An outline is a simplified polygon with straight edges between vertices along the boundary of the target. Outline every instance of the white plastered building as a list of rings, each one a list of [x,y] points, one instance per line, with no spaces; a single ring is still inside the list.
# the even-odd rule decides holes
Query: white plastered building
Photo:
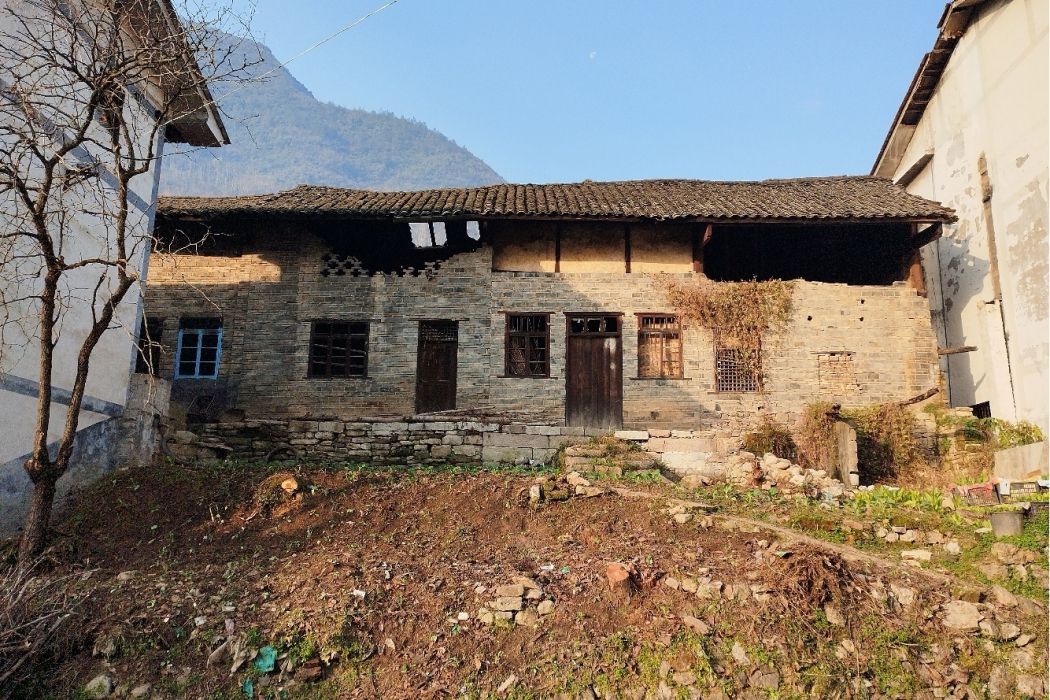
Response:
[[[150,381],[133,381],[142,315],[141,284],[134,285],[116,312],[112,329],[105,332],[92,355],[75,448],[69,471],[59,481],[58,497],[116,467],[129,454],[129,445],[145,443],[148,450],[152,447],[152,429],[148,418],[130,419],[129,402],[143,405],[145,396],[159,389]],[[33,487],[23,467],[32,450],[39,394],[39,357],[38,324],[29,302],[19,303],[13,286],[26,280],[14,281],[10,273],[0,280],[5,292],[3,350],[0,356],[0,536],[15,536],[28,508]],[[220,146],[230,141],[209,93],[203,89],[175,122],[158,131],[155,160],[149,173],[131,180],[129,220],[138,227],[132,254],[133,266],[144,282],[147,272],[164,141],[202,147]],[[55,352],[49,441],[53,454],[63,429],[76,370],[78,351],[92,323],[91,304],[74,301],[62,318]],[[83,214],[68,222],[60,239],[61,253],[67,263],[98,256],[108,257],[106,251],[113,243],[111,231],[95,216]],[[86,269],[66,274],[61,290],[65,298],[89,298],[99,277]],[[124,112],[143,124],[138,133],[150,133],[146,120],[153,120],[149,89],[125,101]],[[84,147],[69,153],[69,161],[88,162],[94,156]],[[177,22],[174,10],[167,0],[156,0],[155,9]],[[16,85],[13,76],[0,72],[0,87],[6,96]],[[103,172],[102,187],[112,187],[116,179]],[[0,21],[9,26],[14,20],[10,13],[3,12]],[[17,8],[19,0],[4,0],[5,9]]]
[[[1050,365],[1048,209],[1049,65],[1047,0],[956,0],[946,6],[933,50],[924,56],[871,173],[893,179],[914,193],[955,209],[959,222],[945,226],[942,237],[922,248],[922,264],[935,330],[938,336],[948,402],[953,406],[973,406],[977,415],[1033,422],[1047,434]]]

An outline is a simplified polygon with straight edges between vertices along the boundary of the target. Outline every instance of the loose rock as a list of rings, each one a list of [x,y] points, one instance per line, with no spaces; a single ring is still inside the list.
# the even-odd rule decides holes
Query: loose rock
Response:
[[[695,632],[702,635],[706,635],[710,633],[710,627],[703,621],[690,615],[681,615],[682,622],[688,627]]]
[[[945,615],[943,623],[946,628],[964,631],[976,631],[979,627],[979,623],[982,617],[976,605],[965,601],[953,600],[944,606]]]
[[[90,697],[95,698],[102,698],[107,697],[113,693],[113,683],[111,679],[108,675],[102,674],[97,676],[87,683],[84,689],[86,694]]]
[[[741,665],[749,665],[750,661],[744,649],[739,642],[735,642],[731,650],[731,654],[734,660]]]
[[[1002,586],[996,585],[991,587],[990,591],[998,604],[1007,607],[1015,607],[1019,604],[1017,598],[1008,590]]]
[[[931,562],[932,554],[929,550],[918,549],[914,550],[906,550],[901,553],[902,559],[907,560],[911,560],[925,562]]]

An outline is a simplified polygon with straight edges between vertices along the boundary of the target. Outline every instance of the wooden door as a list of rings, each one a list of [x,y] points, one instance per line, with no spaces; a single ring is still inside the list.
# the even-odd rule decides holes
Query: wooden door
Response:
[[[458,321],[420,321],[417,359],[417,378],[416,413],[424,413],[449,410],[456,408],[456,393],[458,338]]]
[[[567,317],[566,422],[570,426],[609,428],[622,427],[622,350],[621,327],[622,316],[610,314],[572,315]]]

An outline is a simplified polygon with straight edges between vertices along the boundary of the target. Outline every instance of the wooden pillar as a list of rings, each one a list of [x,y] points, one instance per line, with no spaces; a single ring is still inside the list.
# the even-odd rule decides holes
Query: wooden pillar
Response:
[[[920,249],[916,247],[912,247],[905,254],[903,262],[904,273],[907,285],[916,290],[917,294],[923,297],[927,296],[922,266]],[[911,235],[909,245],[914,246],[918,238],[918,223],[911,223]]]
[[[918,248],[911,251],[906,261],[907,269],[907,281],[909,286],[915,289],[920,296],[927,297],[927,292],[925,284],[920,252]]]
[[[555,262],[554,271],[559,274],[560,271],[561,245],[561,225],[558,221],[555,225]]]
[[[631,235],[630,224],[625,224],[624,229],[625,255],[625,273],[631,273]]]
[[[703,274],[704,270],[704,247],[711,237],[712,233],[712,224],[707,224],[702,235],[698,226],[693,228],[693,256],[693,272]]]

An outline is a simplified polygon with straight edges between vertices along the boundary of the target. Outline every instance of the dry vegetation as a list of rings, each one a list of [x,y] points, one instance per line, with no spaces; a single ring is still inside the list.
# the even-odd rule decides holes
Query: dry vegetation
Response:
[[[793,283],[779,280],[740,282],[715,282],[703,277],[695,284],[684,284],[669,278],[661,278],[669,301],[687,323],[694,323],[709,329],[716,334],[719,342],[725,347],[739,350],[742,365],[753,375],[759,376],[761,369],[761,352],[762,340],[769,332],[780,333],[791,319]]]

